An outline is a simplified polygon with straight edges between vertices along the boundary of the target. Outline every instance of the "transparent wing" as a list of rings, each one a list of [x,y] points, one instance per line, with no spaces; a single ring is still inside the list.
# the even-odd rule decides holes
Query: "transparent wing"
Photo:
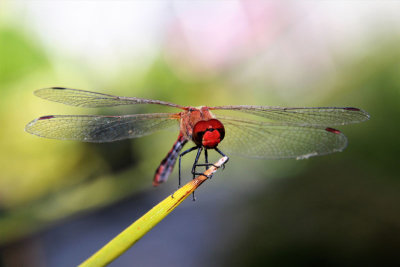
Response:
[[[342,151],[347,145],[347,138],[339,131],[333,128],[302,126],[266,123],[226,117],[221,116],[217,118],[224,124],[226,133],[225,138],[220,144],[219,147],[223,152],[237,154],[249,157],[257,158],[274,159],[295,158],[300,159]]]
[[[178,118],[176,114],[164,113],[155,113],[151,114],[142,114],[118,116],[75,115],[56,115],[44,116],[36,119],[27,124],[25,130],[30,133],[41,137],[65,140],[75,140],[89,142],[108,142],[147,135],[157,131],[174,125],[178,125]]]
[[[147,99],[132,97],[123,97],[82,90],[59,87],[53,87],[49,88],[38,89],[34,93],[35,95],[44,99],[65,104],[74,106],[85,107],[105,107],[122,105],[139,104],[153,104],[164,105],[179,108],[184,108],[182,106],[175,104],[167,102],[156,100]]]
[[[254,115],[268,120],[274,122],[284,123],[292,125],[305,126],[329,126],[342,125],[362,122],[368,120],[370,116],[368,113],[360,109],[351,107],[319,107],[287,108],[279,107],[257,106],[220,106],[216,107],[211,107],[212,110],[231,110]]]

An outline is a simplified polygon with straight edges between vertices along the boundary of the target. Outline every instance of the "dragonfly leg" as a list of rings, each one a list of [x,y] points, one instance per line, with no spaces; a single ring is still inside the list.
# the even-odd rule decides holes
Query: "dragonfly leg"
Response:
[[[205,170],[206,170],[210,167],[208,166],[212,166],[216,167],[215,165],[208,162],[208,151],[206,147],[204,151],[205,159],[205,163],[203,164],[199,164],[195,163],[195,167],[205,166]],[[194,172],[195,175],[203,175],[205,174],[201,173]],[[211,179],[212,177],[212,175],[207,176],[208,179]]]
[[[208,166],[207,167],[208,163],[208,151],[206,147],[204,153],[205,151],[205,163],[206,167],[205,165],[205,170],[207,170]],[[210,177],[209,177],[210,179],[212,178]]]
[[[203,147],[199,147],[197,153],[194,164],[193,163],[192,169],[193,179],[195,179],[195,176],[199,173],[196,173],[197,162],[198,162],[200,156],[203,149]],[[195,194],[193,190],[192,196],[192,200],[195,201]]]
[[[205,174],[201,172],[197,172],[196,169],[197,167],[204,166],[206,167],[206,171],[208,167],[211,166],[218,167],[211,163],[208,163],[208,155],[205,157],[207,157],[206,160],[207,163],[203,164],[199,164],[197,163],[201,154],[202,150],[202,148],[199,148],[198,153],[196,157],[195,161],[192,168],[193,179],[194,179],[196,175],[202,175],[208,177],[206,178],[211,178],[211,176],[209,175],[203,175]],[[205,150],[205,154],[206,152],[208,150]]]
[[[205,150],[205,164],[208,164],[208,151],[206,147]],[[207,166],[206,169],[207,171]]]
[[[194,147],[193,147],[183,152],[179,155],[179,175],[178,184],[178,188],[180,188],[181,184],[181,158],[186,154],[196,149],[198,149],[198,147],[196,146]],[[198,153],[199,155],[199,152]],[[198,159],[198,156],[197,157]]]
[[[227,157],[227,159],[223,165],[222,164],[223,170],[225,168],[225,164],[229,161],[229,157],[227,156],[221,151],[216,147],[214,149],[221,155],[224,157]]]
[[[195,164],[196,167],[204,166],[206,167],[206,171],[210,166],[213,166],[217,168],[218,168],[220,167],[208,162],[208,151],[209,150],[205,149],[205,163],[203,164]],[[224,153],[218,150],[218,154],[219,153],[224,156],[227,156]],[[203,175],[205,174],[195,172],[196,175]],[[207,176],[207,178],[212,178],[212,176]],[[222,165],[223,168],[225,168],[225,165]]]
[[[192,167],[192,171],[190,172],[193,174],[193,178],[194,180],[196,173],[197,175],[196,171],[197,163],[201,154],[201,153],[203,149],[202,147],[198,147],[198,149],[196,157],[194,163]]]
[[[190,148],[186,150],[179,155],[179,160],[178,177],[178,190],[181,186],[181,160],[182,156],[183,156],[188,153],[198,148],[197,146]],[[172,198],[174,197],[172,193]]]

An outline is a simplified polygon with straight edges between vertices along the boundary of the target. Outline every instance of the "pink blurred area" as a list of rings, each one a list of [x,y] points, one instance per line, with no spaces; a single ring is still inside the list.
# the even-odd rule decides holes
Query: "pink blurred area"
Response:
[[[207,3],[199,2],[174,6],[174,16],[167,30],[166,45],[166,53],[170,63],[176,67],[205,74],[212,74],[223,70],[263,51],[269,47],[293,20],[289,18],[300,11],[294,6],[288,7],[285,3],[267,1],[263,2],[257,1],[236,1],[228,2],[222,1],[217,4],[208,2]]]

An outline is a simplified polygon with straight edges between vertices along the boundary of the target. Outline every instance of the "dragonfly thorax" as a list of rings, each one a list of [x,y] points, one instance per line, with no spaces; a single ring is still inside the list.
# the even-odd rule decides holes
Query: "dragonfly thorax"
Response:
[[[219,120],[215,119],[209,119],[211,120],[201,121],[197,122],[193,129],[192,139],[198,146],[202,146],[206,148],[214,148],[218,146],[218,145],[223,139],[225,135],[225,130],[223,124]]]

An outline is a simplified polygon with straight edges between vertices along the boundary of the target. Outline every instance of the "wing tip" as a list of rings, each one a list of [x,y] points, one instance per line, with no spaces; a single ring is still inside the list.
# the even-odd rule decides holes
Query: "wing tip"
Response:
[[[365,120],[363,121],[365,121],[369,120],[371,116],[370,115],[369,113],[364,110],[360,109],[360,113],[361,111],[365,117]]]
[[[42,116],[38,118],[36,118],[28,123],[24,128],[25,132],[35,135],[39,136],[40,137],[44,137],[37,131],[35,131],[35,125],[41,121],[52,119],[57,117],[54,115],[45,115],[47,116]]]
[[[48,87],[37,89],[33,92],[35,96],[42,97],[42,93],[46,92],[44,91],[55,90],[66,90],[69,88],[63,87],[56,86],[52,87]]]
[[[370,114],[364,110],[359,108],[353,107],[344,107],[346,108],[342,108],[347,111],[352,111],[360,113],[363,117],[363,118],[360,122],[366,121],[370,119]]]
[[[49,87],[47,88],[43,88],[37,89],[32,93],[36,96],[39,97],[44,98],[44,93],[50,89],[50,90],[53,88]]]
[[[26,125],[24,129],[25,131],[25,132],[35,135],[39,135],[34,131],[32,129],[33,127],[37,122],[40,118],[37,118],[31,121]]]
[[[42,97],[42,92],[47,89],[50,89],[48,88],[39,88],[41,89],[36,89],[33,93],[35,96]]]

